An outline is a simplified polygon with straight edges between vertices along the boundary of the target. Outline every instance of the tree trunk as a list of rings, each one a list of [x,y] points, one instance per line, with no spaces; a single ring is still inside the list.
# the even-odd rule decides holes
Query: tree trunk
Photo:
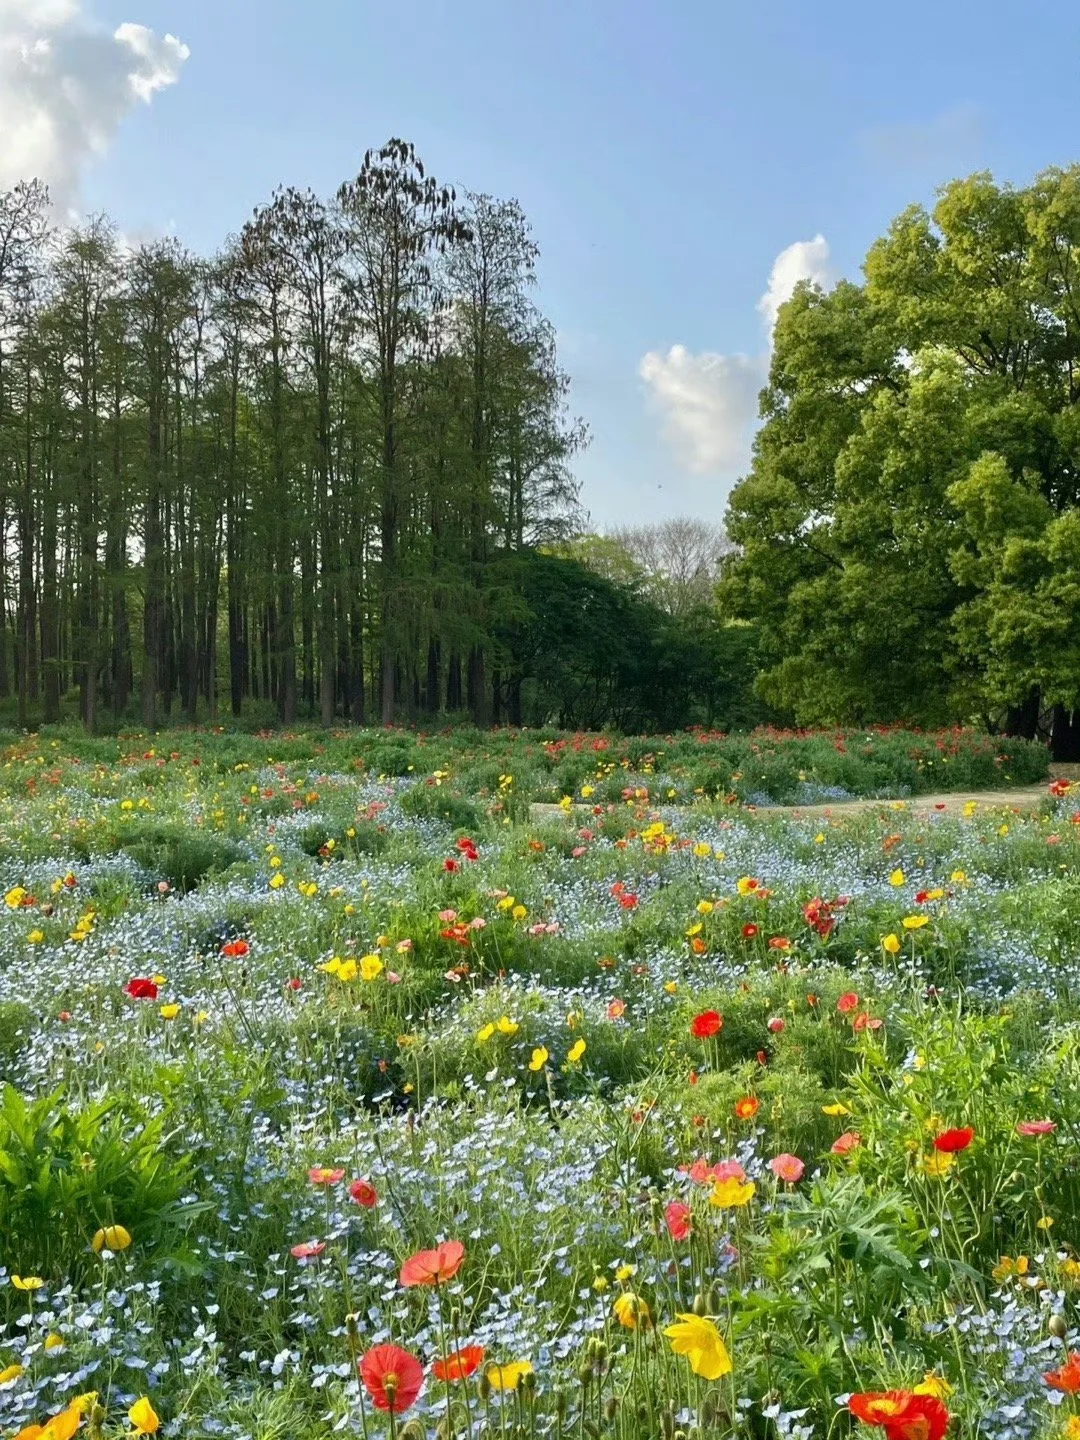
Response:
[[[1033,740],[1037,732],[1040,714],[1040,704],[1041,698],[1039,689],[1035,686],[1020,705],[1010,707],[1007,713],[1005,727],[1005,734]]]
[[[1080,762],[1080,709],[1068,710],[1064,705],[1054,705],[1051,734],[1051,756],[1053,761],[1060,763],[1073,763]]]

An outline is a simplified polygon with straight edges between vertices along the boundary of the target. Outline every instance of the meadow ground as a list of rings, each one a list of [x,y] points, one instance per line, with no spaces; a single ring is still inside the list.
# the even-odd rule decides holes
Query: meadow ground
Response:
[[[642,1440],[715,1435],[822,1437],[880,1428],[887,1439],[1080,1435],[1080,1057],[1080,788],[1044,781],[1035,807],[880,805],[822,816],[749,811],[739,800],[837,799],[857,787],[908,795],[1007,779],[1033,785],[1046,770],[1045,754],[976,737],[759,737],[755,740],[365,735],[255,737],[176,734],[115,740],[31,736],[4,751],[0,787],[0,1433],[45,1439],[135,1433],[265,1440],[333,1434]]]

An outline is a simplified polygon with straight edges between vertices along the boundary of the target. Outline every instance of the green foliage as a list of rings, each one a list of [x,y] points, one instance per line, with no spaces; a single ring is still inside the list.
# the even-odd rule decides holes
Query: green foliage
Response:
[[[1053,723],[1060,759],[1080,700],[1077,657],[1077,445],[1080,440],[1071,357],[1080,338],[1071,301],[1071,268],[1080,227],[1080,168],[1047,171],[1026,188],[999,187],[985,174],[947,185],[932,213],[912,206],[869,251],[865,285],[839,284],[829,295],[804,284],[781,311],[752,472],[733,492],[727,527],[741,549],[728,563],[722,589],[723,606],[759,626],[762,693],[773,706],[803,723],[905,720],[925,724],[980,713],[1003,720],[1027,705],[1030,734],[1042,708],[1058,706]]]
[[[221,838],[184,828],[173,823],[146,819],[132,819],[114,837],[115,848],[127,854],[155,878],[167,880],[171,886],[184,892],[195,889],[208,874],[225,869],[243,858],[243,852],[237,845]]]
[[[400,803],[404,813],[417,818],[432,818],[441,820],[455,829],[474,832],[481,828],[484,821],[479,807],[449,787],[426,781],[413,786],[402,795]]]
[[[182,1217],[178,1203],[190,1176],[190,1158],[170,1154],[164,1118],[148,1118],[130,1097],[118,1096],[78,1107],[59,1089],[28,1102],[9,1084],[0,1097],[0,1264],[18,1272],[57,1276],[72,1264],[84,1266],[91,1238],[99,1227],[119,1223],[146,1244],[152,1244],[165,1225],[177,1223]]]
[[[536,725],[555,720],[560,727],[594,729],[610,726],[626,731],[681,728],[696,723],[725,728],[751,724],[765,717],[753,695],[754,635],[749,627],[723,625],[711,608],[700,606],[679,617],[668,614],[633,585],[617,583],[601,570],[567,556],[538,553],[520,557],[514,574],[525,608],[512,616],[499,635],[511,659],[516,685],[525,687],[521,717]]]

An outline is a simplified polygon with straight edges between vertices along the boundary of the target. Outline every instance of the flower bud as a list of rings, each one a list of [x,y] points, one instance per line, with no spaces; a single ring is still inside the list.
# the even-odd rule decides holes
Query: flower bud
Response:
[[[1068,1326],[1064,1317],[1059,1314],[1055,1314],[1050,1318],[1048,1328],[1050,1334],[1058,1339],[1064,1340],[1068,1332]]]
[[[692,1311],[695,1316],[702,1317],[708,1313],[707,1301],[704,1293],[698,1292],[694,1297],[692,1305]]]

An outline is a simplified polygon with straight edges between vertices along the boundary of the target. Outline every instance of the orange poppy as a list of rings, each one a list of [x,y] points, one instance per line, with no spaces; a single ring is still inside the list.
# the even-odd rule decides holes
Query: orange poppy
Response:
[[[1056,1370],[1044,1373],[1043,1378],[1050,1387],[1070,1395],[1080,1393],[1080,1354],[1074,1352],[1069,1354],[1064,1364]]]
[[[434,1362],[433,1371],[436,1378],[445,1382],[465,1380],[479,1368],[485,1357],[484,1347],[477,1345],[468,1345],[457,1350],[445,1357],[439,1358]]]
[[[403,1287],[422,1285],[437,1285],[451,1280],[457,1273],[465,1257],[465,1250],[461,1241],[452,1240],[441,1243],[434,1249],[417,1252],[408,1258],[402,1265],[399,1278]]]
[[[755,1097],[745,1097],[736,1102],[734,1109],[735,1117],[741,1120],[750,1120],[754,1118],[760,1109],[760,1101]]]

